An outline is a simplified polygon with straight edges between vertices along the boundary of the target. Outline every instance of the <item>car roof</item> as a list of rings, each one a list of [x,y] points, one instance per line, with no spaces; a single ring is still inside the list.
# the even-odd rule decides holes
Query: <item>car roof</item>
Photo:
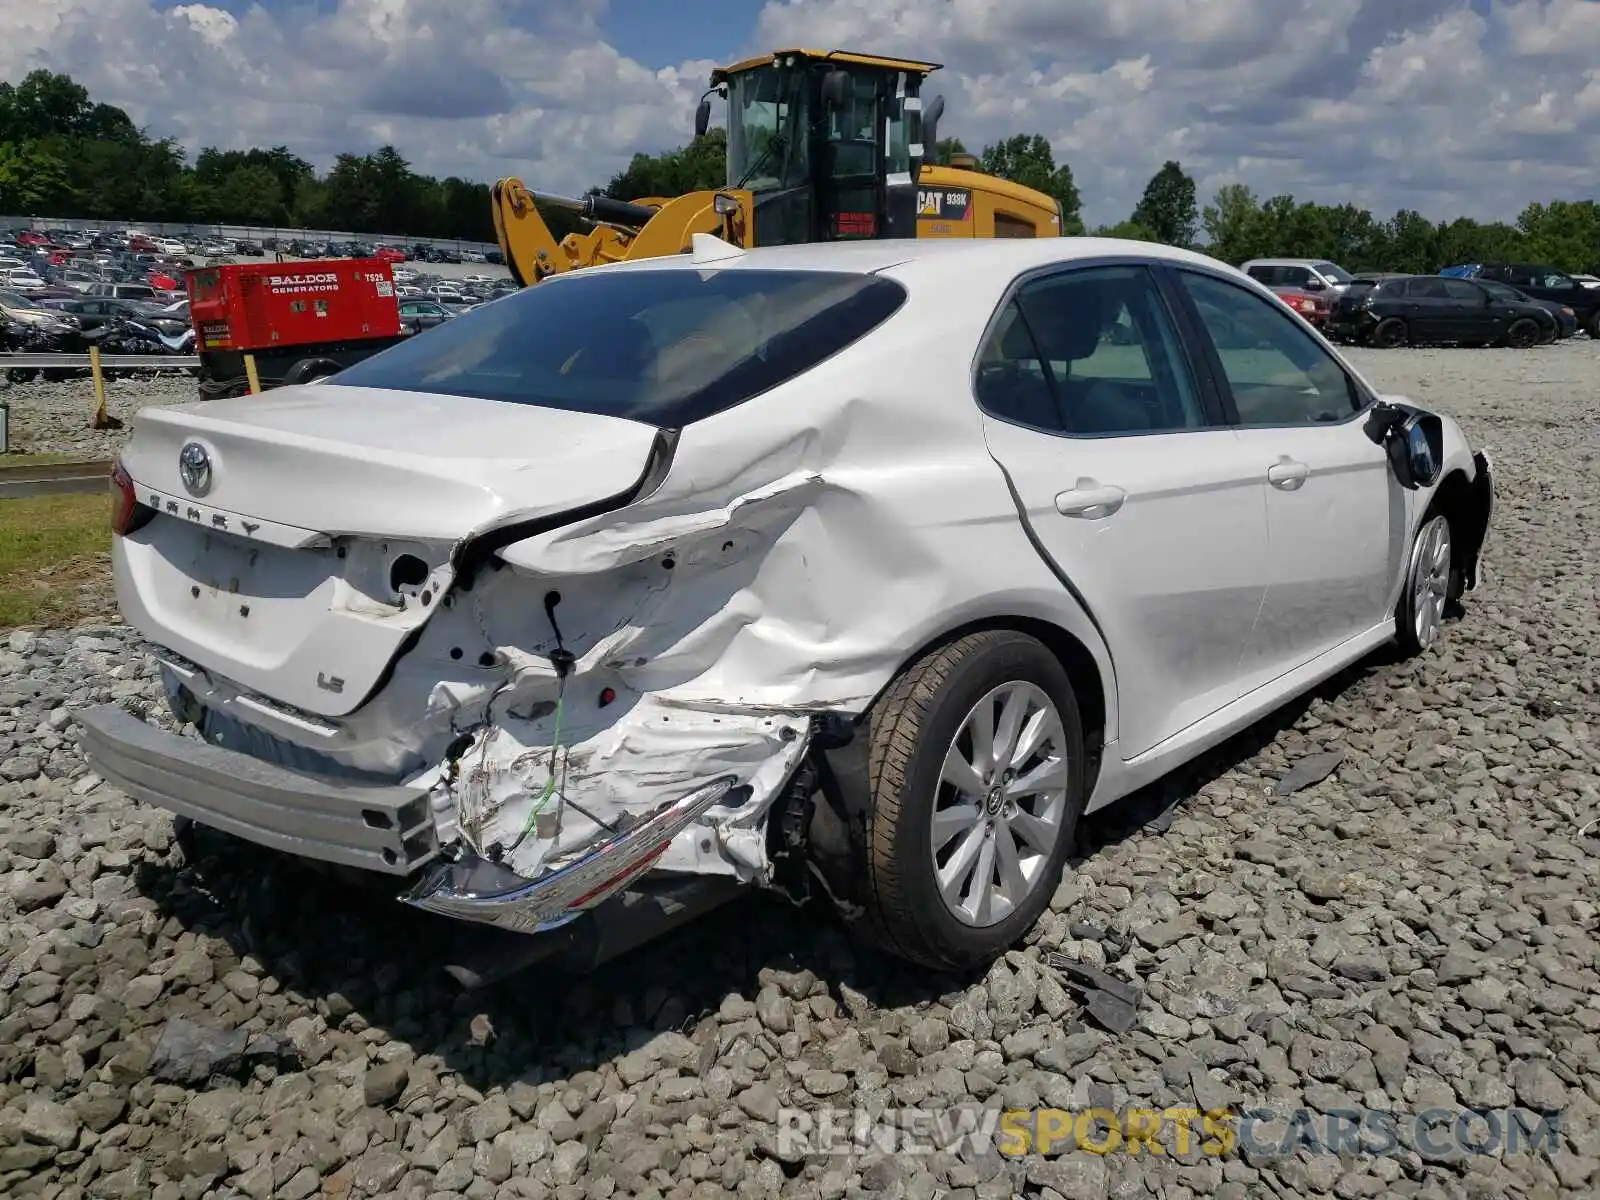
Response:
[[[568,275],[557,275],[547,282],[604,272],[655,270],[756,269],[839,271],[864,274],[910,268],[918,274],[952,274],[957,280],[979,274],[1007,278],[1035,268],[1110,257],[1132,257],[1205,266],[1241,275],[1230,266],[1199,253],[1154,242],[1087,236],[1028,238],[893,239],[811,243],[732,250],[725,256],[699,258],[690,253],[604,265]]]

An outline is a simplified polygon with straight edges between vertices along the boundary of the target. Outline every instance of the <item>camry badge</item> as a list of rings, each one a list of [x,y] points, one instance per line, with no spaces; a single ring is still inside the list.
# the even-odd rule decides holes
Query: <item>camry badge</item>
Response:
[[[197,496],[204,495],[209,489],[212,479],[212,463],[208,452],[204,446],[197,442],[189,442],[182,447],[179,458],[179,475],[186,489],[192,494]]]

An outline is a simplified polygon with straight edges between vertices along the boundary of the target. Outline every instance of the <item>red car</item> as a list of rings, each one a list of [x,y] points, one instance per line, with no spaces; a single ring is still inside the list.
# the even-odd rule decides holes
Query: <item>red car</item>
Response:
[[[1331,310],[1331,302],[1324,294],[1305,291],[1291,286],[1276,286],[1271,289],[1304,319],[1313,326],[1320,329],[1324,326]]]
[[[385,246],[377,249],[373,257],[379,260],[391,263],[403,262],[407,260],[407,255],[403,250],[390,246]]]

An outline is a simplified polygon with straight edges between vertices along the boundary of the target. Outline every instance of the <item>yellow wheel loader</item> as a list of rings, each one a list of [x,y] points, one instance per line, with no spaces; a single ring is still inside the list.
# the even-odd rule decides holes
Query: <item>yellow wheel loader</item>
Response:
[[[727,100],[727,186],[671,198],[642,198],[627,203],[596,194],[573,198],[532,191],[514,177],[496,182],[491,193],[496,234],[507,266],[522,287],[574,268],[685,252],[696,233],[709,233],[740,247],[853,239],[924,237],[1037,237],[1062,235],[1059,202],[1045,193],[977,172],[969,155],[946,167],[924,161],[935,145],[943,97],[922,106],[921,83],[941,65],[847,51],[782,50],[715,70],[695,115],[695,137],[706,134],[713,92]],[[574,210],[591,228],[555,240],[534,202]]]

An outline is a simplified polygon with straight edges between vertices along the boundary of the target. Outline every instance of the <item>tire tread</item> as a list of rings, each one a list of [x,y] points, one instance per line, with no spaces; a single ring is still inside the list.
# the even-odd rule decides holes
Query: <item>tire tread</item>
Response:
[[[868,762],[869,790],[872,806],[867,818],[865,856],[868,925],[862,932],[882,948],[904,958],[941,970],[959,965],[914,933],[919,927],[911,907],[909,892],[895,853],[895,836],[921,731],[950,676],[969,658],[1012,640],[1026,641],[1026,636],[1010,630],[990,629],[968,634],[930,652],[901,674],[875,708],[871,722]]]

